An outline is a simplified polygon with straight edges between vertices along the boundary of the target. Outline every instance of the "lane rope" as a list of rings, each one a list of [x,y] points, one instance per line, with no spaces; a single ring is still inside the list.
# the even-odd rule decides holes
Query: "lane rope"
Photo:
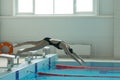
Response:
[[[103,67],[91,66],[76,66],[66,65],[60,64],[56,64],[56,68],[59,69],[94,69],[107,70],[120,70],[120,68],[118,67]]]
[[[58,74],[45,72],[38,72],[36,73],[32,71],[26,71],[37,75],[38,75],[42,76],[40,75],[48,76],[56,76],[69,77],[85,77],[98,78],[120,78],[120,76],[93,76],[81,75],[69,74]]]
[[[120,76],[91,76],[83,75],[79,75],[67,74],[57,74],[44,72],[38,72],[36,73],[40,75],[51,76],[56,76],[69,77],[88,77],[101,78],[120,78]]]

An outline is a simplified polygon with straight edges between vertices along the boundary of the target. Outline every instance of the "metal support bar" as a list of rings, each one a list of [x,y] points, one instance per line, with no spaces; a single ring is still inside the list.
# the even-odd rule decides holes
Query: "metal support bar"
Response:
[[[47,46],[43,48],[43,58],[45,58],[47,54],[50,54],[50,47]]]

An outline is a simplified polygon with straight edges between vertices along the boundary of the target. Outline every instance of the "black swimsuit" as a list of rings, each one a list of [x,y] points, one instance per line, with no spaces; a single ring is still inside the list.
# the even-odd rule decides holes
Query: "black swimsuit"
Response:
[[[56,44],[53,43],[49,40],[52,38],[47,37],[43,39],[49,43],[49,45],[53,45],[55,47],[59,49],[63,49],[59,47],[59,46],[61,42],[60,41]],[[73,49],[71,48],[69,48],[69,50],[72,54],[73,53]]]
[[[51,42],[50,39],[52,38],[47,37],[43,39],[49,43],[49,45],[53,45],[55,47],[59,49],[63,49],[59,47],[59,46],[61,42],[60,41],[56,44]]]

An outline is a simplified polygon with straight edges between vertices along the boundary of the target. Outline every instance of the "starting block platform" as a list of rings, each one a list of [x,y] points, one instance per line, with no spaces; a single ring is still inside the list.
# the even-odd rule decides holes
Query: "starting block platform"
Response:
[[[15,56],[16,55],[11,55],[3,53],[1,55],[0,53],[0,57],[5,58],[13,58],[14,60]]]
[[[15,55],[12,55],[3,53],[1,54],[0,55],[1,58],[6,58],[7,60],[7,66],[5,67],[0,67],[0,68],[4,68],[8,70],[6,71],[11,71],[11,69],[15,64],[19,64],[19,57],[15,58]],[[17,59],[17,63],[14,63],[14,59]]]

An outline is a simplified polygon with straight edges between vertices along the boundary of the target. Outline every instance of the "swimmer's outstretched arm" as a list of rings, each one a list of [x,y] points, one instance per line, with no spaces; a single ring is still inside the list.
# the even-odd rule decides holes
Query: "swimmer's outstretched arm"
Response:
[[[74,55],[84,63],[86,61],[82,60],[84,59],[82,58],[78,55],[75,53],[73,53]]]
[[[69,48],[69,44],[68,46],[63,40],[60,45],[60,47],[64,49],[65,53],[75,60],[76,61],[81,65],[84,61],[84,60],[75,53],[71,53],[69,50],[70,46]],[[80,58],[81,61],[79,61]]]
[[[72,58],[76,61],[77,61],[81,66],[83,62],[84,61],[80,58],[79,58],[82,62],[80,62],[74,54],[70,54],[68,55],[72,57],[70,58]]]
[[[84,63],[84,60],[75,53],[70,53],[68,50],[67,54],[76,61],[81,65]],[[80,60],[82,61],[79,61]]]

